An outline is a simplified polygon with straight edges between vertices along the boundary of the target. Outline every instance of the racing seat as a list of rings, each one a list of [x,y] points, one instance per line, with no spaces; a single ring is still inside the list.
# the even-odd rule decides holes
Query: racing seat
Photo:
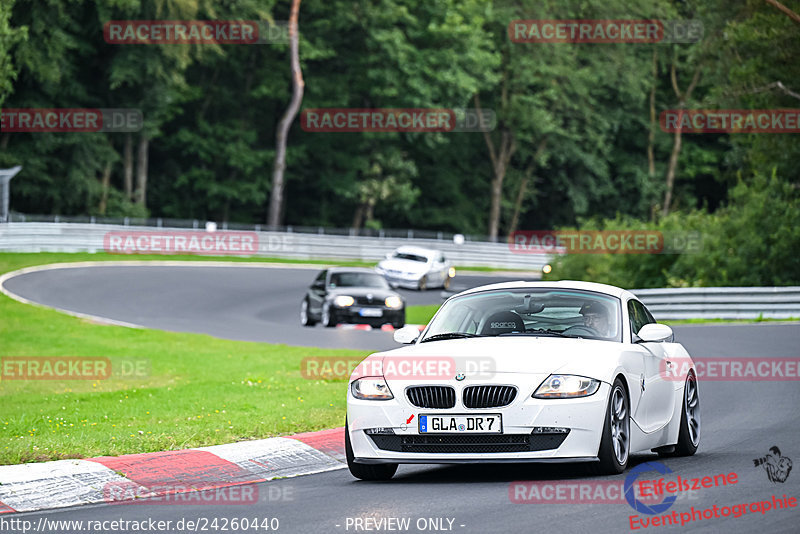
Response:
[[[506,333],[519,332],[525,332],[525,327],[524,322],[520,316],[516,313],[511,311],[501,311],[493,314],[486,319],[481,331],[481,335],[493,336]]]

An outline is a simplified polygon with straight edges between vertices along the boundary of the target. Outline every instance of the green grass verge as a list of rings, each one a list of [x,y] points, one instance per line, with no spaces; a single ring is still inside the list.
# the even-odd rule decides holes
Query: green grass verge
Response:
[[[439,308],[441,305],[426,305],[422,306],[408,306],[406,309],[406,323],[411,324],[427,324]]]
[[[301,362],[305,357],[334,356],[359,360],[368,354],[364,351],[319,349],[223,340],[208,336],[99,325],[39,307],[22,304],[0,294],[0,356],[58,356],[105,357],[144,361],[150,366],[147,376],[132,379],[84,380],[0,380],[0,464],[168,450],[227,443],[341,426],[345,420],[346,380],[306,380],[300,374]],[[62,261],[100,260],[103,255],[43,254],[0,254],[0,273],[32,265]]]

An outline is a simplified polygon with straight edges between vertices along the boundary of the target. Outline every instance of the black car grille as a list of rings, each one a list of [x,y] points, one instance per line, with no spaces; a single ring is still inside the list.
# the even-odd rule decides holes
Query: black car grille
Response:
[[[512,386],[486,385],[479,385],[477,386],[469,386],[464,389],[462,395],[462,400],[465,407],[470,408],[490,408],[506,406],[512,403],[515,398],[518,390]]]
[[[354,299],[356,304],[361,305],[375,305],[384,306],[384,299],[379,298],[375,296],[369,298],[366,296],[358,296]]]
[[[446,409],[455,407],[456,396],[454,388],[447,386],[415,386],[409,387],[406,391],[406,395],[410,403],[421,408],[427,408]]]
[[[420,453],[497,453],[538,451],[554,449],[558,448],[567,437],[567,433],[551,434],[498,434],[440,435],[369,435],[379,449],[397,452]]]

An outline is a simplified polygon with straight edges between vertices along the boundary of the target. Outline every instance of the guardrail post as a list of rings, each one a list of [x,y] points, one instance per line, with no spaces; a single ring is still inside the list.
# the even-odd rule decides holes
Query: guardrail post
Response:
[[[193,220],[193,229],[197,229],[199,224],[198,221],[199,220]]]
[[[124,226],[129,226],[129,217],[125,216],[123,222]]]
[[[255,230],[256,232],[260,232],[261,230],[261,226],[260,224],[256,224],[255,226]]]
[[[96,219],[95,216],[91,216],[90,219],[90,224],[94,224],[96,223]]]
[[[57,215],[55,215],[54,218],[54,223],[58,223],[60,222],[59,220],[59,216]]]
[[[158,217],[160,218],[157,218],[157,227],[162,227],[162,218]]]

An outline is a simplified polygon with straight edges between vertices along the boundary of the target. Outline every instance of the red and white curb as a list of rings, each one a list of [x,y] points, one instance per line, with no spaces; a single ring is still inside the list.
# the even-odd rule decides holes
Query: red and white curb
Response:
[[[192,449],[73,460],[65,460],[0,467],[0,514],[58,508],[93,503],[129,501],[134,498],[153,497],[229,487],[334,470],[344,468],[344,427],[335,429],[260,440]]]

